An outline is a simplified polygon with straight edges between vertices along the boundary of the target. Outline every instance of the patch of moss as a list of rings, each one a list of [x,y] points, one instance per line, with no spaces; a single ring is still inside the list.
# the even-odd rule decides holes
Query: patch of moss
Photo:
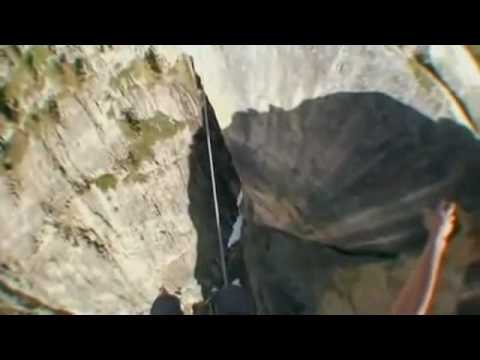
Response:
[[[48,79],[51,84],[55,87],[59,95],[66,93],[70,89],[76,90],[81,88],[81,84],[86,77],[86,71],[84,62],[78,59],[73,63],[69,63],[65,56],[61,56],[57,59],[53,59],[47,63],[42,72],[42,77],[44,80]]]
[[[27,60],[17,63],[9,80],[5,87],[4,92],[5,100],[10,109],[14,103],[28,96],[35,90],[36,86],[36,82],[31,68],[29,65]]]
[[[58,122],[60,119],[60,114],[58,104],[58,102],[53,98],[47,102],[47,109],[48,113],[52,118],[53,119]]]
[[[156,115],[148,119],[138,120],[131,117],[131,114],[125,119],[119,121],[119,125],[123,133],[130,141],[130,149],[133,154],[142,161],[145,159],[153,157],[153,147],[157,141],[169,138],[173,136],[184,127],[184,124],[168,118],[165,114],[158,112]]]
[[[14,65],[12,72],[7,84],[0,90],[0,111],[6,115],[9,119],[18,121],[21,111],[20,102],[25,98],[42,89],[45,85],[46,70],[48,67],[48,61],[51,53],[47,46],[34,46],[24,53],[12,50],[8,53]]]
[[[87,65],[85,59],[80,58],[76,58],[73,65],[74,70],[77,78],[81,83],[86,81],[88,76]]]
[[[39,71],[43,70],[48,65],[48,61],[52,54],[51,50],[45,45],[36,45],[31,47],[25,55],[25,59],[28,65],[35,69]]]
[[[143,121],[136,124],[140,130],[139,129],[136,136],[135,134],[135,139],[131,143],[131,149],[132,151],[140,161],[153,158],[154,154],[153,151],[153,147],[157,141],[161,138],[161,134],[157,126],[153,124],[147,122],[143,123]],[[129,128],[133,131],[132,129],[132,125],[129,124]]]
[[[144,59],[135,59],[124,69],[115,77],[110,80],[110,84],[112,87],[123,88],[127,88],[131,79],[136,79],[142,83],[146,85],[150,85],[157,81],[161,80],[161,76],[153,70],[151,65]]]
[[[48,63],[48,65],[44,71],[45,73],[45,77],[49,79],[52,83],[56,85],[61,86],[63,81],[63,73],[62,66],[60,62],[56,60],[52,60],[52,61]]]
[[[10,107],[7,100],[6,90],[6,86],[0,88],[0,113],[4,115],[8,119],[12,119],[13,115],[12,109]]]
[[[125,121],[131,131],[137,134],[141,132],[142,128],[141,129],[140,121],[137,119],[136,118],[134,113],[130,111],[127,111],[123,113],[123,114],[125,118]]]
[[[53,98],[48,101],[40,108],[34,109],[27,117],[25,123],[26,130],[31,134],[39,138],[45,138],[54,128],[59,121],[60,117],[57,101]]]
[[[112,174],[105,174],[101,176],[100,176],[94,180],[93,181],[93,182],[98,188],[104,192],[108,191],[110,189],[115,189],[117,185],[117,181],[116,177]]]
[[[13,170],[21,163],[27,151],[29,144],[29,137],[27,133],[19,131],[17,131],[14,135],[11,141],[7,144],[3,144],[2,149],[3,155],[1,159],[0,174],[1,175]]]
[[[129,142],[129,156],[125,159],[121,161],[121,164],[128,169],[130,173],[135,174],[143,161],[152,161],[154,157],[153,147],[157,142],[171,137],[186,126],[185,123],[178,122],[171,119],[163,113],[158,112],[152,118],[140,120],[134,118],[130,112],[125,119],[118,120],[119,127]]]
[[[170,83],[177,83],[182,85],[189,89],[196,90],[196,82],[195,75],[192,70],[191,61],[188,56],[182,56],[178,58],[173,66],[167,69],[163,64],[162,59],[150,48],[145,54],[144,59],[134,59],[129,65],[110,80],[110,86],[120,88],[127,88],[133,78],[145,85],[149,86],[159,81],[164,81]]]
[[[52,58],[54,54],[48,46],[40,45],[31,47],[25,51],[11,47],[1,49],[11,62],[13,67],[7,83],[0,90],[0,114],[9,121],[22,124],[26,131],[17,133],[8,144],[2,144],[2,150],[0,156],[0,168],[2,172],[13,170],[22,159],[28,144],[28,134],[41,137],[46,136],[46,131],[50,132],[60,120],[60,114],[57,101],[60,97],[68,95],[69,91],[72,87],[76,89],[80,86],[81,76],[84,72],[84,64],[77,61],[73,64],[69,63],[64,55],[58,61]],[[47,82],[57,95],[51,97],[47,102],[42,105],[37,103],[29,107],[27,112],[24,106],[24,101],[43,90]]]
[[[160,74],[162,73],[162,71],[157,57],[152,48],[149,48],[145,55],[145,59],[148,65],[149,65],[153,72]]]
[[[138,60],[134,60],[124,69],[117,74],[117,76],[113,77],[110,81],[111,86],[116,87],[125,87],[129,83],[130,78],[139,77],[142,72],[142,66],[143,66],[142,62]]]

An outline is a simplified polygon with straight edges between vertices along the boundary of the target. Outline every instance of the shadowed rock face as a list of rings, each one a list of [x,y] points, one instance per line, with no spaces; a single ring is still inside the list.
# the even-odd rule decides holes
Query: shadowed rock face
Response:
[[[209,297],[212,288],[222,286],[219,257],[219,246],[217,237],[210,171],[205,129],[203,125],[193,134],[189,155],[189,179],[188,183],[189,213],[197,234],[195,274],[196,281],[201,285],[203,294],[205,298]],[[221,212],[220,222],[224,241],[228,239],[238,212],[236,200],[240,187],[238,176],[233,166],[231,156],[226,146],[212,107],[208,103],[208,120],[210,127],[213,156],[219,205]],[[232,268],[229,275],[233,276]]]
[[[383,313],[387,311],[427,237],[420,216],[423,208],[431,206],[443,197],[458,201],[462,207],[471,212],[477,211],[479,198],[477,154],[478,146],[470,132],[464,115],[470,112],[473,122],[479,122],[472,108],[476,103],[470,98],[478,85],[478,71],[471,77],[471,71],[459,71],[454,64],[459,56],[466,57],[466,51],[455,47],[453,58],[446,47],[418,46],[305,46],[284,45],[280,46],[180,46],[181,50],[193,56],[195,66],[214,109],[245,193],[243,213],[246,225],[243,236],[245,268],[260,313]],[[476,248],[474,236],[463,233],[454,240],[433,312],[438,313],[455,313],[460,298],[465,291],[463,281],[465,270]],[[417,55],[430,61],[428,70]]]
[[[422,224],[421,210],[436,204],[442,197],[458,201],[460,205],[471,210],[478,210],[478,189],[471,181],[480,177],[480,169],[475,160],[480,153],[479,145],[466,129],[448,120],[436,122],[412,108],[382,93],[339,93],[305,101],[293,110],[287,111],[273,107],[267,112],[248,111],[235,114],[231,126],[225,130],[226,142],[248,198],[245,210],[249,221],[245,239],[245,260],[260,311],[267,313],[386,313],[418,250],[426,241],[426,232]],[[460,279],[463,269],[448,268],[446,276],[448,284],[441,287],[438,312],[453,312],[461,284]]]
[[[473,164],[480,148],[469,133],[447,120],[437,124],[426,116],[386,95],[378,93],[341,93],[303,102],[298,108],[289,111],[273,108],[267,113],[248,112],[235,114],[232,125],[225,131],[227,143],[246,191],[252,200],[254,221],[302,238],[346,249],[373,249],[392,253],[423,235],[419,215],[422,208],[433,205],[441,198],[472,198],[474,190],[459,189],[459,184],[467,177],[464,168]]]

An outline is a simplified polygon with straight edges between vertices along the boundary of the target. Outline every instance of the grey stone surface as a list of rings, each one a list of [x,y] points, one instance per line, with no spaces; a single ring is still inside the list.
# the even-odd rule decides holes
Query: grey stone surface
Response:
[[[245,236],[245,263],[259,311],[265,313],[386,313],[426,239],[426,233],[422,221],[422,211],[443,198],[454,200],[470,212],[479,211],[478,165],[479,145],[459,114],[457,106],[439,84],[449,85],[451,81],[430,76],[412,54],[430,52],[429,46],[207,46],[181,48],[193,54],[196,70],[200,75],[215,111],[251,209],[245,216],[249,231]],[[462,280],[469,258],[461,249],[469,247],[466,238],[459,237],[449,258],[456,259],[445,271],[434,313],[455,313],[462,289]]]

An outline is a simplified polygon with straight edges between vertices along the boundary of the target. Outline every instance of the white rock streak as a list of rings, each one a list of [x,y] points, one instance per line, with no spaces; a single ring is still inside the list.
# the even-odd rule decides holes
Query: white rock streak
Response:
[[[240,240],[241,236],[241,232],[243,224],[243,217],[239,212],[239,214],[233,226],[233,229],[231,234],[228,240],[227,248],[229,249],[236,243]],[[243,199],[243,193],[241,190],[237,198],[237,206],[239,209]]]

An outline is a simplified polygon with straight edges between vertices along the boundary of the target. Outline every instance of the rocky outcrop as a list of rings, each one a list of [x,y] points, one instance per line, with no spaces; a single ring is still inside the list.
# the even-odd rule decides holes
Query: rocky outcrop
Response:
[[[438,47],[324,46],[229,46],[185,49],[193,55],[197,71],[204,80],[206,90],[215,109],[246,196],[245,214],[247,227],[244,237],[244,255],[253,293],[261,313],[386,313],[426,239],[426,232],[422,222],[422,210],[433,206],[442,198],[455,200],[464,208],[474,213],[480,210],[478,180],[480,172],[476,159],[480,149],[475,133],[478,113],[470,111],[474,97],[463,100],[463,95],[472,93],[478,84],[478,71],[462,89],[462,75],[455,70],[445,79],[441,75],[454,67],[443,61],[440,68]],[[450,262],[444,275],[434,313],[454,313],[464,294],[464,273],[476,255],[462,250],[470,247],[474,238],[458,236],[449,256]],[[451,48],[457,57],[469,55],[463,49]],[[474,70],[476,65],[471,58],[463,58]]]
[[[0,247],[0,300],[4,306],[19,312],[48,313],[57,310],[78,314],[93,313],[97,314],[142,313],[148,310],[162,286],[181,295],[186,311],[202,298],[195,276],[197,257],[197,230],[190,214],[200,203],[190,200],[188,191],[191,175],[194,135],[201,126],[199,95],[196,81],[189,58],[181,57],[170,63],[152,48],[145,46],[4,46],[0,50],[2,56],[1,91]],[[25,295],[36,300],[27,304]]]

